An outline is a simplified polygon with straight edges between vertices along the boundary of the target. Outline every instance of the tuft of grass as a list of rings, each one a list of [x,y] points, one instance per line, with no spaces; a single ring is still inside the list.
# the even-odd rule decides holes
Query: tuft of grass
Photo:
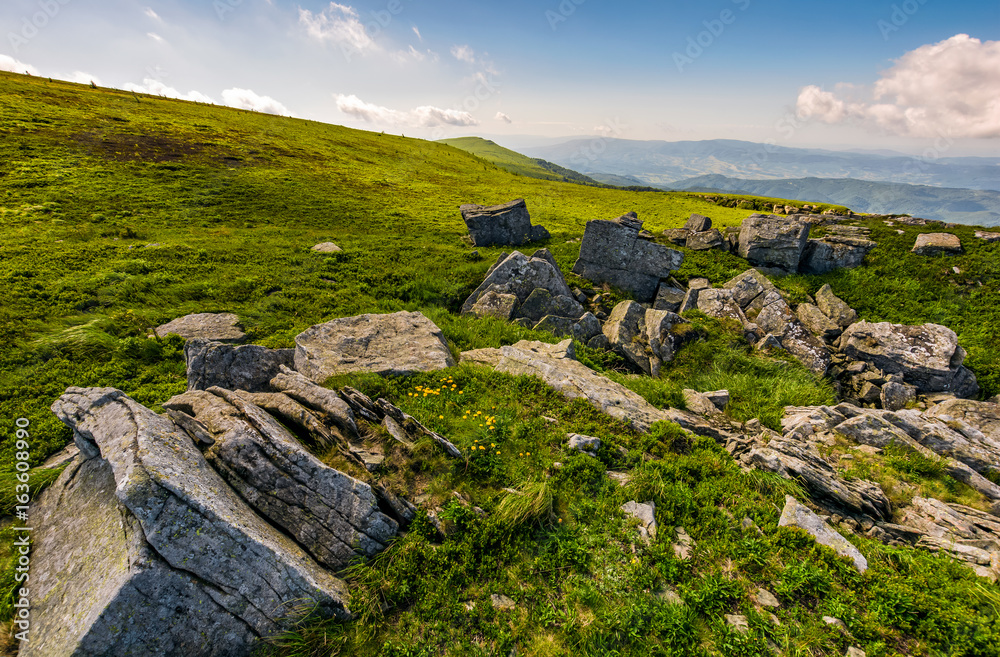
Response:
[[[554,493],[552,485],[546,480],[525,483],[516,493],[507,493],[495,510],[499,521],[509,526],[514,527],[526,524],[548,524],[555,520],[554,507]]]

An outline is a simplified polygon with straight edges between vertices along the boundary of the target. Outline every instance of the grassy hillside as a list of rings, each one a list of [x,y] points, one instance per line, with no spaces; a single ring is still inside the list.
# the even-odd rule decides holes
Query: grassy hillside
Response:
[[[357,313],[421,309],[458,349],[496,346],[527,338],[555,341],[554,336],[454,314],[502,249],[467,247],[458,205],[526,199],[534,221],[552,231],[548,246],[570,279],[585,222],[636,210],[652,232],[680,226],[692,212],[710,215],[718,226],[737,225],[749,211],[718,207],[694,195],[605,189],[521,176],[448,145],[198,104],[0,73],[0,417],[0,464],[12,464],[13,418],[31,420],[33,465],[71,439],[47,408],[67,386],[116,386],[152,408],[185,388],[181,341],[150,339],[149,328],[188,312],[238,312],[251,342],[289,347],[297,333],[318,322]],[[271,655],[539,655],[843,655],[848,645],[862,646],[869,655],[989,655],[1000,640],[1000,593],[948,558],[852,537],[872,565],[863,577],[828,549],[776,524],[785,492],[804,497],[795,484],[743,470],[718,446],[666,424],[643,436],[580,402],[570,403],[537,381],[468,366],[402,380],[352,375],[337,381],[389,399],[466,450],[489,443],[490,449],[462,461],[443,459],[431,444],[419,446],[414,461],[390,452],[382,483],[440,506],[453,533],[439,541],[424,515],[381,556],[343,572],[353,592],[354,622],[311,620],[261,649]],[[968,254],[957,258],[917,258],[906,253],[920,229],[875,224],[878,246],[868,268],[819,276],[787,276],[778,283],[799,299],[828,282],[867,318],[912,322],[934,320],[956,328],[988,395],[1000,391],[999,246],[976,242],[967,228],[959,229]],[[746,344],[738,327],[694,316],[694,341],[657,380],[624,374],[610,355],[580,349],[582,359],[658,404],[680,404],[680,388],[731,389],[731,418],[776,424],[784,405],[833,402],[832,388],[796,363],[762,357]],[[739,258],[717,252],[689,252],[678,278],[704,275],[718,285],[747,267]],[[617,508],[628,499],[655,501],[663,538],[646,548]],[[885,475],[913,487],[934,486],[966,502],[979,503],[968,489],[930,468],[926,478],[901,458]],[[565,453],[566,431],[603,437],[598,459]],[[681,561],[670,550],[670,528],[683,525],[699,544],[692,560]],[[12,591],[9,532],[0,532],[0,591]],[[761,586],[781,599],[776,626],[752,598]],[[723,614],[747,614],[751,627],[747,636],[728,629]],[[441,390],[446,375],[462,393],[415,397],[416,385]],[[328,240],[344,248],[338,255],[313,254],[308,247]],[[631,483],[623,488],[603,474],[606,468],[630,473]],[[494,610],[492,593],[515,599],[513,612]],[[822,621],[824,614],[844,619],[852,639]],[[3,508],[10,510],[9,471],[0,475]],[[468,420],[476,411],[496,418],[494,430]],[[489,514],[481,518],[452,493],[458,491]],[[741,531],[742,518],[749,516],[764,533]],[[334,466],[352,470],[334,454],[318,454]],[[0,615],[10,618],[10,597],[0,599]],[[670,604],[671,591],[687,604]]]
[[[534,178],[591,185],[601,185],[597,180],[547,161],[528,157],[500,146],[492,141],[477,137],[458,138],[439,140],[439,143],[443,143],[473,154],[504,169],[513,173]]]

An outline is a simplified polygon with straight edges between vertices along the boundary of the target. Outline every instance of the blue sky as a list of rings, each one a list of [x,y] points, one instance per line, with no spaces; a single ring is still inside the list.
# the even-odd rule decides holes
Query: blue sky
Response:
[[[1000,155],[1000,2],[925,0],[806,2],[751,0],[714,0],[710,2],[613,2],[606,0],[556,0],[491,2],[410,0],[346,0],[336,3],[307,0],[6,0],[0,8],[0,68],[184,97],[370,129],[431,138],[483,133],[515,146],[543,138],[603,134],[632,139],[743,139],[804,147],[894,149],[917,153],[933,149],[949,155]]]

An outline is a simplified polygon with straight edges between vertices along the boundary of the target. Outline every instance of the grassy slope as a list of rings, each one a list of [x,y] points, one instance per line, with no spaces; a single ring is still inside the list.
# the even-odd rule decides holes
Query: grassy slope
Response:
[[[510,172],[538,179],[598,185],[598,181],[572,170],[541,160],[531,158],[500,146],[492,141],[477,137],[463,137],[458,138],[439,140],[439,143],[443,143],[473,154]]]
[[[465,231],[456,207],[463,202],[495,203],[524,196],[535,219],[554,233],[548,245],[567,272],[577,254],[585,221],[636,210],[653,232],[680,225],[692,211],[710,215],[720,226],[737,224],[747,211],[720,208],[688,195],[606,190],[515,176],[447,145],[0,73],[0,275],[6,295],[0,310],[0,416],[31,418],[34,463],[70,438],[46,408],[67,385],[114,385],[152,406],[185,388],[179,341],[146,339],[149,327],[189,311],[239,312],[253,341],[272,346],[290,345],[294,335],[315,322],[353,313],[421,308],[458,348],[493,346],[526,337],[554,339],[492,320],[467,320],[452,314],[501,249],[480,249],[480,261],[458,239]],[[861,578],[830,552],[775,526],[788,483],[742,471],[710,441],[694,440],[667,426],[642,437],[581,403],[568,403],[537,382],[463,366],[447,373],[465,394],[414,396],[416,385],[441,387],[440,373],[404,381],[352,376],[342,381],[393,400],[476,456],[462,462],[446,461],[428,444],[419,446],[415,461],[393,453],[383,480],[396,490],[428,494],[460,531],[438,545],[423,518],[381,558],[346,572],[354,593],[355,623],[308,623],[270,649],[276,654],[414,655],[507,655],[515,645],[521,655],[767,654],[769,640],[796,654],[843,654],[849,641],[821,622],[823,613],[843,618],[869,656],[946,652],[974,656],[995,645],[997,591],[946,559],[857,540],[873,567]],[[876,225],[880,245],[870,269],[818,277],[789,277],[780,284],[801,297],[828,280],[867,316],[919,321],[924,314],[964,326],[963,337],[987,374],[995,368],[988,313],[995,305],[995,247],[975,246],[960,260],[917,259],[904,254],[916,230],[901,238]],[[829,402],[830,390],[794,364],[759,359],[732,327],[699,318],[700,341],[683,351],[662,382],[608,372],[657,403],[677,402],[680,387],[732,389],[734,418],[760,417],[773,426],[782,405]],[[654,500],[665,537],[645,550],[616,508],[627,499]],[[742,260],[717,253],[690,253],[679,278],[705,274],[718,284],[746,267]],[[599,462],[562,451],[567,430],[604,438]],[[692,562],[678,561],[669,549],[669,527],[685,525],[700,545]],[[782,598],[781,627],[772,626],[752,603],[757,585],[769,588]],[[941,285],[952,263],[978,271],[984,288]],[[538,500],[519,521],[501,488],[524,487]],[[725,628],[723,613],[746,613],[753,631],[745,638]],[[483,520],[451,501],[451,490],[461,490],[491,514]],[[491,593],[511,595],[519,605],[514,613],[495,612],[488,600]],[[602,476],[605,466],[633,473],[633,483],[622,489]],[[308,246],[331,239],[346,250],[330,257],[309,253]],[[764,537],[741,533],[738,520],[747,514],[764,530]],[[669,586],[689,603],[672,607],[655,594]],[[2,461],[9,464],[12,421],[4,420]],[[584,358],[597,367],[614,367],[614,359],[584,350]],[[468,418],[476,411],[499,418],[493,431]],[[921,486],[904,464],[884,474]],[[969,494],[936,472],[938,488]]]

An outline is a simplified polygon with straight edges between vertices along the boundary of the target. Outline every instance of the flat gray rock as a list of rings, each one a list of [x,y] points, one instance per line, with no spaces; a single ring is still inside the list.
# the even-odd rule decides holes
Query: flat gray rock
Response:
[[[519,246],[529,242],[549,239],[549,232],[542,227],[532,225],[529,213],[524,199],[517,199],[510,202],[493,206],[484,206],[473,204],[461,205],[460,210],[464,221],[467,227],[474,246],[480,247],[502,245]]]
[[[341,247],[336,244],[332,242],[325,242],[314,245],[310,250],[315,252],[324,253],[337,253],[342,251]]]
[[[294,358],[294,349],[270,349],[256,345],[246,345],[236,346],[195,338],[187,342],[184,349],[187,366],[187,384],[189,390],[203,390],[213,386],[257,392],[269,390],[269,382],[280,370],[280,366],[292,366]]]
[[[657,525],[655,517],[655,503],[651,501],[644,503],[639,503],[635,501],[629,501],[620,507],[626,514],[639,520],[638,530],[641,538],[647,545],[656,539],[657,531]]]
[[[958,254],[963,252],[960,238],[956,235],[948,233],[923,233],[918,236],[915,245],[911,251],[915,254],[925,256],[940,254]]]
[[[599,438],[572,433],[567,434],[568,439],[567,448],[582,452],[595,457],[601,446],[601,441]]]
[[[857,313],[845,302],[834,294],[829,284],[825,284],[816,292],[816,305],[829,319],[841,328],[846,328],[852,324],[857,320]]]
[[[196,313],[177,318],[165,324],[158,326],[154,331],[157,336],[162,338],[170,334],[177,334],[186,340],[194,338],[200,338],[217,342],[240,342],[245,338],[245,334],[239,327],[239,317],[232,313]]]
[[[338,319],[311,327],[297,336],[294,358],[295,369],[314,382],[321,383],[332,376],[352,372],[368,372],[384,375],[401,375],[439,370],[454,366],[456,363],[439,328],[420,312],[401,312],[391,314],[368,314]]]
[[[808,239],[810,224],[798,216],[782,217],[775,215],[753,214],[742,222],[738,248],[738,254],[754,265],[769,267],[777,267],[789,272],[797,272]]]
[[[862,573],[866,571],[868,566],[866,558],[846,539],[835,531],[814,513],[791,496],[786,496],[786,503],[778,523],[778,527],[794,527],[802,529],[814,537],[818,543],[832,548],[839,554],[852,560],[858,571]]]

